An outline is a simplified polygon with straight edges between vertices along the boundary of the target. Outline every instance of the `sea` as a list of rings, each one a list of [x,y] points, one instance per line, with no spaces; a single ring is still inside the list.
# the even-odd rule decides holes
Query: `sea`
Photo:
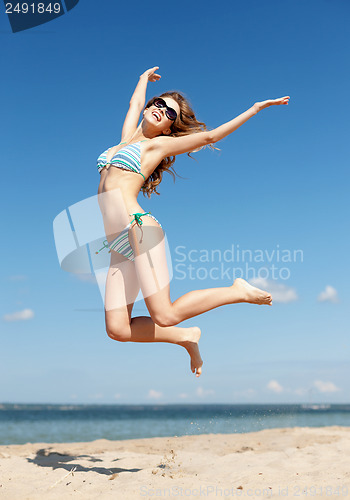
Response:
[[[274,428],[299,427],[350,426],[350,404],[287,404],[283,405],[265,404],[198,404],[188,405],[180,404],[158,405],[93,405],[51,404],[0,404],[0,445],[35,443],[85,442],[99,439],[120,440],[159,437],[207,434],[245,433]]]

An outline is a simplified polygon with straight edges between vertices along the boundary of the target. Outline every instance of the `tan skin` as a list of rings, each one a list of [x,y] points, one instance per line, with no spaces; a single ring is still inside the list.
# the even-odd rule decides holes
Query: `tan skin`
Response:
[[[113,339],[120,341],[147,342],[165,342],[177,344],[185,348],[190,355],[192,371],[198,378],[202,371],[203,362],[199,351],[198,344],[201,333],[198,327],[184,328],[174,326],[183,321],[222,305],[246,302],[251,304],[272,305],[272,298],[269,293],[252,286],[243,279],[237,278],[231,286],[189,292],[173,302],[170,298],[169,282],[155,293],[147,293],[147,288],[150,278],[150,271],[146,264],[138,265],[117,253],[112,251],[110,268],[106,284],[105,310],[106,328],[108,335]],[[213,130],[179,137],[169,137],[172,123],[165,114],[165,109],[154,106],[144,110],[142,120],[138,126],[139,117],[144,107],[147,83],[159,80],[158,67],[154,67],[142,74],[130,102],[130,107],[123,126],[121,142],[129,144],[144,140],[141,144],[141,171],[147,179],[164,158],[190,152],[204,145],[215,143],[231,133],[260,111],[272,105],[288,104],[289,96],[278,99],[259,102],[237,117]],[[100,204],[106,228],[114,227],[105,234],[118,234],[125,224],[133,219],[129,214],[144,211],[136,199],[144,182],[143,176],[107,165],[101,172],[98,194],[105,196],[117,192],[125,207],[118,230],[116,229],[114,197],[107,207]],[[140,286],[150,317],[131,317],[132,309]],[[160,249],[158,254],[154,260],[158,276],[167,276],[167,269],[164,263],[164,249]],[[149,217],[143,217],[143,228],[159,228],[158,223]],[[166,104],[180,113],[179,104],[171,97],[164,97]],[[107,154],[107,161],[126,145],[120,144],[110,148]],[[134,224],[129,236],[136,238],[137,225]]]

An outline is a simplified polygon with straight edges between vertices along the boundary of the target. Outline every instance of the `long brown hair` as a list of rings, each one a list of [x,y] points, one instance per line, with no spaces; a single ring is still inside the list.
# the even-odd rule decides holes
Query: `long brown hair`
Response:
[[[204,123],[197,120],[188,100],[184,95],[176,91],[162,93],[159,97],[169,97],[175,100],[178,104],[180,108],[180,113],[172,124],[169,136],[178,137],[208,130]],[[175,175],[178,175],[172,166],[174,164],[176,157],[174,156],[169,156],[162,160],[161,162],[145,182],[142,188],[143,194],[148,196],[150,199],[151,193],[159,194],[156,189],[162,180],[163,172],[166,171],[171,174],[175,182]],[[145,109],[149,108],[152,105],[154,97],[146,104]],[[196,151],[201,150],[205,145],[195,150]],[[208,145],[214,149],[216,149],[212,145]],[[191,157],[190,153],[186,153]]]

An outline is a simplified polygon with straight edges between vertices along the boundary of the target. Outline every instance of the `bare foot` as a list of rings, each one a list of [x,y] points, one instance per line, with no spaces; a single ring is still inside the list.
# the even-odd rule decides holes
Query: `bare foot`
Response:
[[[244,302],[261,305],[262,304],[272,305],[272,296],[267,292],[253,286],[243,279],[237,277],[232,286],[236,293],[242,296]]]
[[[198,327],[188,328],[188,332],[186,332],[186,339],[179,344],[186,349],[190,356],[191,360],[191,371],[196,374],[196,377],[200,377],[202,370],[203,361],[200,355],[198,344],[201,335],[201,331]]]

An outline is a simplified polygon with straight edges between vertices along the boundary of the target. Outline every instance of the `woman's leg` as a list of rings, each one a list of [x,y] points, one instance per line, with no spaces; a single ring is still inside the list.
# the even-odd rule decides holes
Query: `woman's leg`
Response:
[[[176,344],[185,348],[189,354],[191,359],[191,371],[200,377],[203,362],[200,355],[198,344],[201,333],[200,329],[196,327],[188,328],[181,328],[173,326],[169,327],[163,327],[158,325],[149,317],[144,316],[131,318],[134,302],[138,294],[140,288],[134,264],[133,262],[113,255],[114,261],[108,272],[106,284],[105,307],[106,330],[110,338],[123,342],[164,342]]]
[[[170,296],[169,277],[166,259],[164,236],[161,227],[152,219],[145,217],[141,228],[135,224],[130,231],[131,235],[130,240],[136,256],[135,265],[138,278],[147,307],[154,322],[161,326],[173,326],[183,321],[223,305],[246,302],[247,303],[272,305],[272,298],[269,293],[252,286],[243,279],[237,278],[231,286],[192,291],[171,302]]]
[[[198,377],[201,372],[202,360],[200,356],[198,345],[201,332],[198,328],[179,328],[175,327],[165,328],[155,324],[149,317],[141,317],[131,318],[132,309],[140,288],[134,263],[123,256],[112,250],[110,266],[106,279],[105,290],[105,310],[106,330],[110,338],[124,342],[130,341],[135,342],[164,342],[177,344],[185,348],[191,357],[191,369]],[[103,219],[106,237],[110,243],[120,234],[130,222],[130,218],[126,209],[122,193],[119,188],[98,194],[98,201]]]

